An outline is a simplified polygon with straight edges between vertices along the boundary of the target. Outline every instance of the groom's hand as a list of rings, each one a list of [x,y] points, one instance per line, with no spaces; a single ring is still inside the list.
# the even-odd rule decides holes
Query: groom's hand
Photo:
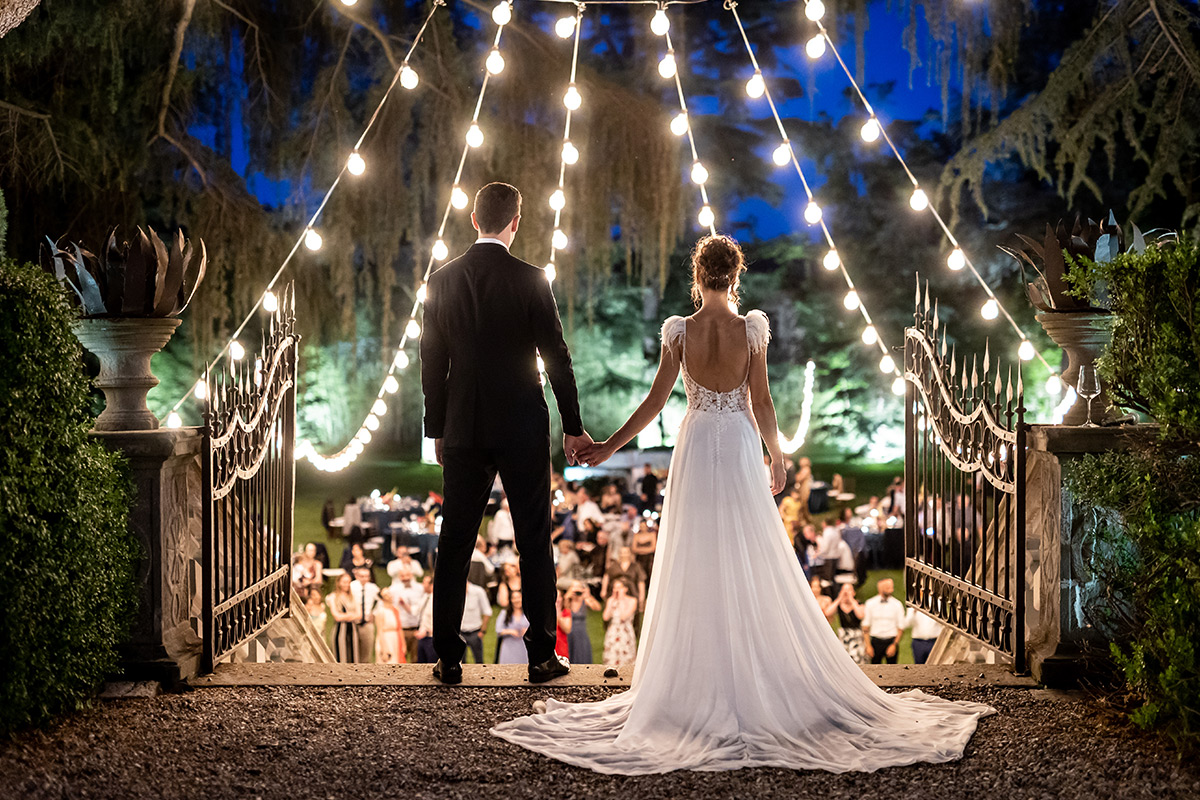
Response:
[[[579,455],[585,450],[593,445],[593,441],[589,434],[585,431],[579,436],[575,436],[564,434],[564,452],[568,464],[572,466],[576,466],[580,464]]]

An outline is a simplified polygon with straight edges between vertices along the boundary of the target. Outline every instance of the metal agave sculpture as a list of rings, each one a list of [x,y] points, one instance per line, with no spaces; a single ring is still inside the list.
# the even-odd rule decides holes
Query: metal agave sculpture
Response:
[[[1078,215],[1070,231],[1060,219],[1056,228],[1047,223],[1044,240],[1040,242],[1024,235],[1016,234],[1027,249],[999,247],[1018,261],[1031,303],[1039,310],[1045,312],[1106,311],[1103,287],[1098,287],[1095,298],[1080,297],[1070,293],[1070,287],[1067,279],[1068,259],[1086,258],[1103,263],[1126,251],[1125,235],[1111,210],[1108,221],[1102,225],[1088,218],[1085,224]],[[1145,237],[1135,224],[1131,250],[1141,253],[1146,249]],[[1025,270],[1026,265],[1032,269],[1036,277],[1030,280]]]
[[[111,231],[100,254],[95,254],[74,243],[61,247],[47,237],[48,247],[42,246],[42,267],[75,292],[83,308],[83,316],[88,318],[141,317],[171,317],[179,315],[190,302],[206,271],[206,252],[202,239],[186,240],[181,231],[176,231],[169,248],[151,228],[148,234],[139,227],[134,241],[118,243],[116,227]]]

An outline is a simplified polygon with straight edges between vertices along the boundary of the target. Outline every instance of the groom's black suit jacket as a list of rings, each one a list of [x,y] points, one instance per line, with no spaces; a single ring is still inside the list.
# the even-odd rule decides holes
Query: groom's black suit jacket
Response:
[[[583,432],[573,371],[554,297],[543,270],[514,257],[499,243],[478,243],[433,273],[428,281],[423,333],[420,344],[422,385],[425,399],[425,434],[430,438],[443,438],[445,447],[501,447],[548,437],[549,414],[535,361],[540,352],[558,404],[564,433],[577,436]]]

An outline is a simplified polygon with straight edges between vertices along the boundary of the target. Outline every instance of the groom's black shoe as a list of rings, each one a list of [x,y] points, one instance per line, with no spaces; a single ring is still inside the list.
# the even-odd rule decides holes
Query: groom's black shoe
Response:
[[[462,683],[462,663],[448,664],[439,658],[433,669],[433,677],[443,683],[449,685],[455,685]]]
[[[548,660],[536,665],[531,664],[528,670],[529,682],[534,683],[541,683],[566,674],[570,673],[570,663],[566,657],[555,654]]]

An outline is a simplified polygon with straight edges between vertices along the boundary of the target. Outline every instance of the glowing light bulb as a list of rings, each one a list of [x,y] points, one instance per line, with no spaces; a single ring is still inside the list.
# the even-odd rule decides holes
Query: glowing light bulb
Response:
[[[791,142],[785,141],[773,151],[772,158],[774,162],[777,166],[784,166],[790,162],[792,153],[790,143]]]
[[[347,160],[347,169],[353,176],[361,176],[365,171],[366,166],[365,161],[361,155],[357,152],[352,152]]]
[[[823,214],[821,207],[815,201],[810,200],[804,212],[804,218],[807,223],[811,224],[815,224],[821,221]]]
[[[462,210],[466,208],[469,203],[469,198],[465,191],[460,186],[454,186],[451,197],[451,204],[455,209]]]
[[[673,134],[677,136],[682,136],[688,131],[689,125],[688,116],[686,112],[681,112],[672,119],[670,125],[670,129]]]
[[[965,265],[965,255],[960,248],[956,248],[947,256],[947,265],[950,270],[955,271],[959,271],[963,269]]]
[[[701,209],[697,217],[699,224],[703,227],[712,227],[715,221],[715,214],[710,205],[705,204]]]
[[[1031,361],[1035,356],[1035,349],[1031,341],[1024,339],[1021,344],[1018,351],[1019,358],[1023,361]]]
[[[882,373],[891,373],[895,372],[895,363],[894,359],[891,355],[885,354],[881,359],[879,363],[879,368]]]
[[[851,290],[844,296],[843,305],[846,310],[855,310],[859,308],[860,302],[858,294],[855,290]]]
[[[573,112],[581,108],[582,100],[581,94],[573,82],[564,95],[563,102],[565,107]]]
[[[836,249],[830,249],[825,255],[822,262],[824,268],[829,271],[833,271],[839,268],[841,264],[840,257]]]
[[[662,36],[666,35],[670,27],[670,22],[664,8],[660,7],[656,11],[651,21],[650,27],[653,34],[658,36]]]
[[[481,129],[477,123],[472,123],[465,137],[466,143],[473,148],[478,148],[484,143],[484,135]]]
[[[706,183],[709,177],[709,172],[700,161],[695,161],[692,167],[691,174],[691,180],[698,185],[702,185]]]
[[[873,325],[869,325],[862,331],[861,338],[864,344],[869,345],[875,345],[878,341],[878,334],[876,329]]]
[[[432,255],[435,260],[440,261],[444,260],[448,255],[448,248],[444,240],[438,239],[434,244],[432,248]]]
[[[492,14],[492,18],[496,25],[503,26],[509,23],[512,18],[512,7],[510,2],[505,0],[497,5],[493,10]]]
[[[902,377],[896,377],[891,386],[893,394],[900,396],[904,395],[906,390],[905,379]]]
[[[755,74],[749,80],[746,85],[746,92],[749,97],[753,99],[761,98],[765,92],[765,82],[760,72],[756,70]]]
[[[304,243],[307,249],[314,252],[320,249],[323,243],[323,239],[319,233],[309,227],[304,234]]]
[[[555,229],[552,236],[552,245],[555,250],[564,250],[568,245],[568,238],[564,232],[560,229]]]
[[[922,189],[918,188],[914,190],[909,202],[911,208],[915,211],[923,211],[928,207],[929,203],[926,193]]]
[[[372,413],[378,416],[384,416],[387,411],[387,404],[379,397],[374,403],[372,407]]]
[[[805,48],[806,55],[811,59],[818,59],[825,54],[827,46],[825,38],[822,34],[817,34],[809,39],[806,43]]]
[[[417,288],[416,294],[416,299],[418,303],[424,303],[427,297],[427,285],[423,283]]]
[[[370,431],[364,428],[365,429],[361,429],[358,435],[358,439],[365,444],[370,443],[373,437]]]
[[[236,361],[242,359],[245,355],[245,349],[236,339],[231,341],[228,349],[231,358]]]
[[[353,7],[357,2],[357,0],[339,0],[343,5],[347,7]]]
[[[406,326],[405,333],[409,339],[416,339],[420,337],[421,330],[420,326],[415,319],[410,319]]]
[[[579,159],[579,150],[569,141],[564,142],[562,150],[562,162],[568,165],[573,165],[577,163]]]
[[[825,7],[822,0],[807,0],[805,7],[805,16],[810,20],[815,22],[821,20],[825,13]]]
[[[574,32],[576,24],[576,18],[572,16],[559,18],[555,24],[555,31],[556,35],[563,39],[570,38]]]
[[[264,294],[262,298],[262,306],[263,310],[269,313],[274,313],[278,308],[278,298],[272,291],[268,290]]]
[[[200,400],[205,400],[208,396],[208,387],[205,380],[201,378],[195,385],[193,389],[193,393],[196,398]]]
[[[172,411],[168,415],[166,421],[166,426],[170,428],[178,428],[182,426],[182,420],[180,416],[177,412]]]
[[[383,385],[384,391],[390,394],[395,394],[399,388],[399,384],[396,378],[392,375],[388,375]]]
[[[561,211],[565,206],[565,194],[561,188],[554,191],[549,198],[549,204],[552,209],[556,211]]]
[[[995,298],[990,298],[983,305],[980,312],[982,317],[986,320],[992,320],[996,319],[999,313],[999,305]]]
[[[492,75],[498,75],[505,69],[505,61],[498,48],[493,47],[486,60],[485,65],[488,72]]]
[[[395,357],[394,362],[395,367],[399,370],[405,370],[409,365],[410,361],[406,351],[400,350]]]
[[[547,282],[553,282],[557,274],[555,264],[551,262],[546,265],[544,269],[544,272]]]
[[[873,116],[863,124],[859,134],[864,141],[870,143],[877,141],[880,137],[882,130],[881,126],[878,120]]]
[[[410,91],[414,89],[418,86],[420,81],[418,73],[406,63],[401,69],[400,76],[400,83],[403,88]]]
[[[673,78],[677,72],[677,66],[675,57],[673,51],[669,51],[659,62],[658,69],[660,76],[665,79]]]
[[[365,427],[369,430],[373,432],[378,430],[380,426],[380,422],[377,416],[369,414],[364,422]]]
[[[1061,378],[1056,374],[1051,374],[1046,383],[1045,389],[1051,396],[1057,396],[1061,393],[1063,386]]]

